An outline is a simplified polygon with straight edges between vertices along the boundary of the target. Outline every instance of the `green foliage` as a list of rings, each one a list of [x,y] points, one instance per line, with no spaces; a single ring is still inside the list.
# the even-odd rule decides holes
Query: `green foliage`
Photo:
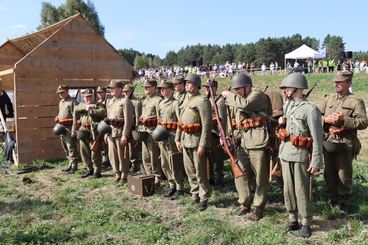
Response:
[[[102,24],[99,19],[98,14],[92,2],[88,0],[86,4],[83,0],[66,0],[65,4],[63,4],[58,7],[57,8],[50,3],[46,2],[42,2],[41,17],[41,25],[37,28],[40,29],[46,27],[69,17],[74,15],[79,12],[98,33],[103,36],[104,34],[105,28]]]
[[[345,43],[343,42],[343,38],[339,36],[336,36],[328,34],[325,38],[323,42],[322,47],[326,49],[326,58],[329,59],[335,59],[335,61],[344,59]]]

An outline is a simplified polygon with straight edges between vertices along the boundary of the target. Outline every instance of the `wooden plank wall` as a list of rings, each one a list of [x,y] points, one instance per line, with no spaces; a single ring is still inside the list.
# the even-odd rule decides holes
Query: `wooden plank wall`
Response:
[[[14,64],[24,56],[24,55],[9,42],[7,42],[1,46],[0,49],[0,71],[6,70],[9,69],[14,68]]]
[[[107,86],[111,79],[131,79],[133,69],[118,53],[110,44],[95,32],[82,17],[77,17],[66,25],[17,63],[15,70],[14,68],[15,78],[16,128],[17,132],[18,152],[19,162],[26,163],[39,159],[49,160],[65,158],[58,138],[51,133],[54,125],[53,119],[57,114],[59,101],[55,92],[58,85],[63,84],[75,87],[88,87]]]

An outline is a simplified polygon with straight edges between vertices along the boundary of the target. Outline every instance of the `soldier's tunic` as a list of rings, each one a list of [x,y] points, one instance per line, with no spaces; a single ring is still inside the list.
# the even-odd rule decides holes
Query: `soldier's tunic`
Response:
[[[107,145],[104,141],[104,139],[101,144],[102,144],[102,153],[101,151],[102,158],[102,162],[109,162],[108,155],[108,143]],[[98,104],[102,105],[106,112],[107,95],[105,98],[106,99],[100,99],[97,101],[97,105]]]
[[[181,92],[175,91],[174,94],[174,98],[178,100],[179,107],[180,106],[182,105],[187,94],[185,90]]]
[[[177,124],[179,116],[179,110],[178,101],[173,97],[169,98],[164,98],[159,104],[157,114],[159,118],[159,124],[164,127],[170,133],[168,139],[163,141],[159,142],[159,146],[161,154],[161,166],[163,171],[169,182],[170,188],[176,188],[176,190],[183,190],[184,186],[183,179],[183,173],[184,169],[182,161],[174,161],[177,159],[182,159],[180,158],[175,158],[176,155],[181,154],[176,147],[175,140],[176,132],[180,129],[177,128]]]
[[[212,110],[212,114],[213,128],[211,136],[211,147],[210,151],[211,155],[211,159],[213,164],[210,171],[210,179],[218,181],[218,183],[222,183],[224,176],[224,161],[226,158],[226,154],[220,144],[220,139],[218,127],[215,114],[213,102],[211,101]],[[215,99],[223,129],[227,132],[227,109],[225,103],[225,101],[223,97],[219,95],[215,95],[214,98]]]
[[[97,126],[100,121],[105,118],[106,114],[105,106],[101,103],[97,103],[94,107],[90,107],[87,112],[85,103],[81,103],[75,107],[74,111],[72,132],[76,132],[78,130],[88,132],[88,136],[84,139],[79,139],[80,149],[80,154],[83,162],[86,166],[89,172],[93,172],[95,175],[101,173],[101,165],[102,157],[101,153],[102,147],[98,147],[97,151],[92,151],[92,145],[98,134],[97,130]],[[100,143],[102,146],[102,139]]]
[[[69,168],[70,166],[72,170],[77,170],[78,160],[78,154],[77,150],[76,139],[71,137],[71,131],[73,120],[73,114],[74,108],[78,103],[75,99],[69,96],[65,99],[61,99],[59,103],[59,112],[57,118],[57,122],[64,125],[68,130],[67,131],[65,135],[60,136],[62,146],[66,154],[69,164]]]
[[[122,136],[125,135],[128,139],[130,135],[133,122],[131,115],[132,111],[134,110],[132,102],[128,99],[123,98],[122,96],[118,97],[115,96],[107,100],[107,118],[109,119],[111,128],[112,128],[111,132],[108,136],[108,146],[109,156],[110,162],[115,173],[117,178],[120,178],[122,173],[126,178],[129,170],[129,156],[128,145],[121,145],[120,141]]]
[[[142,155],[144,168],[147,175],[153,175],[159,179],[161,179],[161,165],[159,159],[159,147],[153,139],[151,135],[156,126],[157,122],[157,111],[158,105],[162,98],[154,94],[154,95],[146,97],[142,104],[142,113],[140,119],[140,124],[138,128],[138,132],[147,132],[147,138],[142,144]]]
[[[200,125],[199,131],[191,132],[179,131],[176,135],[175,142],[181,142],[183,149],[183,156],[184,166],[191,188],[190,192],[195,200],[199,197],[201,202],[206,202],[209,197],[209,185],[206,173],[205,156],[200,156],[196,153],[199,146],[206,148],[209,148],[210,144],[211,132],[212,125],[211,106],[209,100],[198,93],[194,94],[188,93],[181,107],[180,121],[184,126],[198,124]]]
[[[326,95],[320,108],[323,116],[327,116],[336,112],[341,112],[344,116],[344,120],[341,125],[337,126],[331,125],[324,123],[325,138],[323,143],[324,147],[324,155],[325,167],[324,176],[327,186],[327,193],[332,200],[338,202],[344,202],[348,200],[352,192],[352,162],[354,157],[359,149],[355,149],[359,146],[353,143],[358,143],[357,130],[361,130],[367,128],[368,122],[365,105],[363,100],[357,96],[349,92],[348,94],[340,98],[337,94],[333,95]]]
[[[323,132],[321,120],[321,114],[318,108],[314,105],[308,102],[307,98],[303,98],[296,101],[288,101],[284,103],[284,108],[286,119],[286,130],[290,136],[299,136],[312,138],[313,142],[311,148],[300,146],[296,146],[292,144],[291,140],[282,141],[280,145],[279,156],[282,166],[282,172],[284,184],[284,196],[285,204],[289,217],[289,221],[293,222],[298,221],[298,212],[302,219],[301,224],[309,227],[311,222],[313,213],[312,206],[312,202],[309,198],[310,174],[307,170],[310,166],[320,169],[323,167],[322,150]]]
[[[129,140],[130,162],[135,166],[136,170],[139,169],[139,161],[141,160],[142,144],[140,144],[140,142],[133,141],[135,140],[131,137]],[[133,125],[133,129],[137,128],[138,127],[139,119],[142,113],[142,105],[141,100],[133,95],[128,99],[130,99],[132,103],[134,108],[134,112],[133,119],[134,120]]]
[[[253,203],[253,207],[262,210],[266,204],[267,194],[267,189],[269,174],[269,156],[266,149],[269,142],[269,135],[267,127],[267,120],[269,116],[270,108],[269,100],[263,92],[259,90],[253,89],[251,93],[244,97],[231,93],[226,97],[226,103],[230,106],[235,108],[235,119],[237,126],[237,128],[241,134],[241,147],[238,148],[237,154],[240,161],[240,165],[245,175],[234,179],[239,197],[239,203],[245,207],[250,207],[250,182],[253,175],[255,175],[256,185],[255,193]],[[247,122],[253,122],[250,124],[254,124],[258,121],[257,125],[247,125]]]

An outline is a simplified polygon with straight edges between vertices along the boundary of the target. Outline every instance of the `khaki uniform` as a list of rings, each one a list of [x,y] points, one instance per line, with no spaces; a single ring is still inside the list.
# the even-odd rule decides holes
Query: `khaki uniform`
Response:
[[[101,103],[97,103],[94,107],[91,107],[87,112],[85,103],[81,103],[75,107],[74,111],[72,132],[76,132],[78,130],[88,132],[88,136],[84,139],[79,139],[81,157],[83,162],[86,166],[89,172],[97,175],[101,174],[101,170],[102,154],[101,156],[102,147],[98,147],[97,151],[92,151],[92,146],[98,135],[97,128],[98,122],[105,118],[106,114],[105,106]],[[99,143],[102,145],[102,142]]]
[[[343,97],[339,97],[336,95],[326,95],[320,108],[323,116],[328,116],[335,112],[341,112],[344,116],[344,120],[339,127],[324,123],[325,138],[323,143],[324,147],[324,155],[325,167],[324,176],[327,187],[327,195],[334,201],[340,203],[346,203],[349,199],[352,192],[352,162],[354,157],[359,150],[357,134],[357,130],[361,130],[367,128],[368,122],[365,105],[363,100],[357,96],[349,92]]]
[[[223,183],[224,175],[224,160],[228,158],[220,143],[220,139],[219,132],[217,124],[216,117],[214,110],[214,106],[212,104],[212,112],[213,128],[211,136],[211,147],[210,151],[211,157],[211,161],[210,180],[215,180],[219,183]],[[215,95],[215,99],[219,114],[219,117],[222,123],[222,126],[226,133],[227,127],[227,109],[225,103],[225,101],[223,97],[219,95]]]
[[[200,156],[196,153],[199,146],[206,148],[210,146],[212,124],[211,105],[209,100],[198,93],[194,94],[190,94],[188,93],[180,109],[180,121],[183,127],[189,125],[200,124],[199,131],[192,132],[178,131],[176,135],[175,142],[181,142],[183,149],[183,155],[184,167],[191,187],[190,191],[194,199],[200,199],[201,202],[207,202],[210,194],[208,180],[206,174],[205,156]]]
[[[267,124],[267,120],[271,109],[267,96],[260,90],[253,89],[251,93],[244,97],[231,93],[226,97],[226,103],[230,106],[235,108],[235,121],[238,129],[241,134],[241,146],[238,150],[237,153],[244,175],[235,179],[235,183],[239,197],[239,203],[244,207],[250,207],[250,186],[253,175],[255,176],[256,185],[255,194],[253,202],[253,207],[256,209],[262,210],[266,204],[267,196],[267,189],[269,174],[269,156],[267,151],[267,147],[269,143],[269,134]],[[253,126],[246,123],[247,122],[252,122]],[[256,120],[259,122],[255,125]]]
[[[306,226],[310,226],[313,213],[312,206],[312,202],[309,198],[310,173],[306,170],[311,166],[319,169],[323,168],[322,149],[323,131],[321,121],[321,114],[318,108],[310,103],[305,97],[296,101],[288,101],[284,104],[284,108],[286,119],[286,130],[290,138],[282,141],[280,145],[279,156],[282,166],[282,172],[284,184],[284,195],[285,205],[289,215],[289,221],[294,222],[298,221],[298,212],[302,219],[301,223]],[[293,145],[291,138],[292,136],[303,137],[307,137],[313,140],[311,147]]]
[[[174,93],[174,97],[178,102],[179,106],[181,106],[182,105],[187,94],[186,91],[181,92],[175,91]]]
[[[133,119],[131,116],[132,111],[134,110],[133,105],[131,101],[120,96],[121,97],[113,97],[107,100],[107,106],[106,104],[107,113],[107,117],[110,123],[112,130],[110,134],[108,134],[108,149],[110,162],[115,173],[117,178],[120,178],[122,173],[124,178],[126,178],[129,170],[129,152],[128,145],[121,145],[120,141],[122,136],[125,135],[128,139],[130,135],[133,123]]]
[[[140,169],[139,168],[140,163],[141,159],[142,145],[140,142],[136,142],[133,138],[129,138],[129,150],[130,160],[136,170]],[[142,104],[140,100],[132,95],[130,99],[134,107],[134,118],[133,128],[134,130],[137,126],[138,128],[139,118],[142,113]]]
[[[67,133],[61,136],[60,137],[62,146],[66,154],[69,163],[69,167],[73,170],[76,170],[78,165],[78,154],[77,150],[76,139],[71,137],[71,131],[73,119],[73,114],[74,108],[78,103],[75,99],[69,96],[65,99],[61,99],[59,103],[59,112],[57,118],[57,122],[63,124],[67,129]]]
[[[178,162],[174,160],[181,158],[175,157],[179,154],[183,154],[177,151],[175,140],[175,136],[178,129],[177,124],[179,116],[179,109],[178,102],[173,96],[169,99],[165,98],[159,103],[157,114],[159,118],[159,124],[166,128],[169,133],[168,139],[160,142],[158,142],[161,154],[161,167],[168,180],[170,188],[174,188],[177,190],[183,190],[184,186],[183,174],[184,168],[182,160]],[[167,123],[171,123],[169,127]],[[171,125],[175,125],[174,129]]]
[[[138,128],[138,132],[148,132],[147,138],[142,144],[142,155],[144,168],[147,175],[153,175],[159,179],[161,179],[161,168],[159,158],[159,148],[157,144],[153,139],[151,135],[156,126],[157,122],[157,111],[158,105],[162,98],[156,95],[153,95],[148,97],[143,101],[142,106],[142,113],[139,122],[140,124]],[[150,127],[145,123],[151,120]]]

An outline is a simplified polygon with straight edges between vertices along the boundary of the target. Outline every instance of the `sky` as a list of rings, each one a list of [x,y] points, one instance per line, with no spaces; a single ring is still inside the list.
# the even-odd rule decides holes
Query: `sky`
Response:
[[[300,1],[284,0],[277,1],[243,0],[222,1],[196,0],[177,1],[173,0],[91,0],[97,11],[101,22],[105,27],[105,38],[117,49],[124,48],[137,50],[141,52],[154,54],[164,58],[167,52],[171,50],[176,51],[187,45],[202,44],[217,44],[222,45],[239,43],[243,44],[257,42],[260,38],[275,37],[286,37],[298,33],[304,37],[308,36],[319,39],[321,44],[327,34],[341,36],[345,43],[345,51],[368,51],[368,37],[367,24],[368,0],[362,0],[318,0]],[[40,15],[42,2],[48,2],[57,7],[66,0],[0,0],[0,45],[7,40],[36,31],[40,23]]]

